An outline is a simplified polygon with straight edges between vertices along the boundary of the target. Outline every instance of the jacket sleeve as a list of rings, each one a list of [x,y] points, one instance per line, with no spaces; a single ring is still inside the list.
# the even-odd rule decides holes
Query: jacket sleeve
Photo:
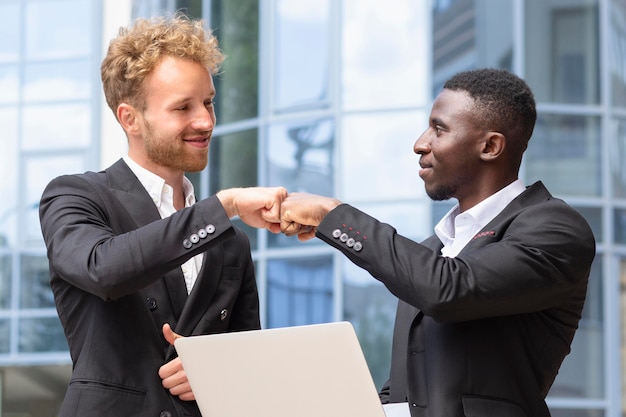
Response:
[[[158,220],[141,227],[128,227],[132,222],[124,208],[111,194],[105,186],[86,180],[84,176],[61,176],[51,182],[43,193],[40,206],[40,221],[51,269],[72,285],[106,300],[117,299],[145,287],[169,271],[213,245],[233,236],[234,232],[232,225],[218,199],[214,196],[179,211],[165,219]],[[190,245],[188,237],[208,225],[212,225],[206,237]]]
[[[353,262],[367,271],[386,286],[395,296],[440,322],[452,322],[537,311],[564,303],[586,285],[591,263],[595,254],[595,242],[591,231],[584,219],[560,200],[554,199],[522,208],[490,224],[494,228],[477,235],[456,258],[442,257],[437,249],[410,240],[398,234],[395,229],[348,205],[340,205],[329,213],[317,228],[317,237],[341,251]]]

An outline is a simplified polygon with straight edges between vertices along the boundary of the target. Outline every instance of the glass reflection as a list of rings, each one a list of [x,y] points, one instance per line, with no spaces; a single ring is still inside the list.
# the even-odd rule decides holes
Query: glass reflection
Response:
[[[589,279],[587,296],[579,326],[573,341],[570,354],[566,357],[560,369],[556,379],[549,393],[549,397],[586,398],[604,398],[604,354],[604,331],[602,267],[601,257],[599,255],[594,261]]]
[[[258,153],[257,130],[253,129],[213,137],[211,142],[209,154],[210,160],[209,166],[210,178],[210,193],[212,194],[222,189],[237,187],[241,187],[254,186],[258,184],[257,175],[257,157]]]
[[[610,50],[608,57],[610,64],[611,78],[611,93],[613,96],[613,104],[617,106],[626,106],[626,3],[622,0],[613,0],[610,6],[611,7],[610,18],[611,22],[609,38],[610,46]]]
[[[616,243],[621,244],[626,244],[626,209],[615,209],[614,212],[614,238]]]
[[[342,20],[341,47],[342,51],[341,72],[342,105],[347,110],[372,109],[425,105],[428,97],[426,85],[428,40],[426,19],[429,12],[429,2],[408,0],[389,0],[385,1],[369,0],[347,0],[342,2]]]
[[[47,63],[28,64],[25,68],[25,80],[23,86],[23,99],[29,101],[37,101],[67,99],[84,99],[89,98],[91,89],[90,84],[90,66],[88,60],[80,60],[78,61],[71,61]]]
[[[2,319],[0,322],[0,353],[4,354],[9,353],[10,349],[10,319]]]
[[[92,1],[78,0],[53,0],[49,1],[26,2],[26,17],[25,26],[26,34],[25,45],[27,57],[33,59],[65,57],[90,55],[92,42]],[[54,22],[54,30],[49,30],[49,22]]]
[[[622,198],[626,197],[626,164],[624,164],[624,159],[626,155],[626,119],[614,119],[612,126],[612,134],[608,135],[609,147],[609,167],[611,179],[613,186],[613,193],[615,197]]]
[[[274,40],[275,62],[274,83],[277,89],[273,92],[276,111],[288,110],[299,110],[313,107],[328,106],[329,70],[329,0],[279,0],[276,2],[275,31],[276,35]]]
[[[55,307],[53,296],[49,284],[50,277],[47,257],[43,256],[27,255],[22,255],[20,260],[21,266],[20,309],[41,308]]]
[[[20,32],[20,25],[19,0],[9,0],[7,1],[0,2],[0,61],[8,61],[17,60],[19,56],[20,44],[18,36]]]
[[[267,327],[272,328],[321,323],[333,321],[333,266],[332,257],[328,256],[318,257],[297,258],[274,260],[268,261],[267,288]]]
[[[558,115],[545,115],[539,115],[536,126],[525,155],[526,183],[530,184],[537,180],[542,180],[553,195],[592,196],[597,196],[601,194],[601,174],[600,151],[601,145],[600,122],[599,118],[590,116]]]
[[[600,99],[598,9],[597,0],[584,0],[564,6],[562,0],[530,0],[525,2],[528,26],[526,32],[526,61],[525,77],[535,94],[537,102],[551,102],[589,104],[598,103]]]
[[[19,95],[18,65],[0,65],[0,90],[3,94],[0,94],[0,104],[15,103],[18,101]]]
[[[15,236],[17,229],[15,220],[19,211],[17,204],[18,187],[17,183],[18,161],[18,130],[17,126],[18,114],[17,110],[13,108],[0,109],[0,126],[2,126],[2,142],[3,150],[0,154],[0,194],[2,197],[2,203],[0,206],[0,247],[11,246],[15,245]]]
[[[41,105],[24,106],[22,122],[22,150],[38,150],[72,148],[80,147],[87,148],[91,143],[91,110],[88,103],[83,104]]]
[[[6,309],[10,308],[11,304],[12,262],[12,257],[9,255],[0,255],[0,309]],[[5,247],[4,236],[0,235],[0,248]]]
[[[51,352],[68,352],[68,346],[59,319],[56,317],[44,317],[24,318],[19,320],[19,331],[18,348],[20,353]]]
[[[259,0],[211,0],[211,26],[220,43],[220,48],[226,53],[227,58],[223,64],[221,73],[213,79],[217,92],[216,101],[216,112],[218,125],[251,118],[258,117],[259,63]]]

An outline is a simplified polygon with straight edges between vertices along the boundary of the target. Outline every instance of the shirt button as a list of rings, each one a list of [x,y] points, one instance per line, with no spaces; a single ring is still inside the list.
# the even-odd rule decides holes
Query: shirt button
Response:
[[[356,242],[355,239],[351,238],[350,238],[346,241],[346,245],[351,248],[352,247],[354,246]]]
[[[187,249],[190,249],[192,247],[192,243],[189,239],[185,239],[183,242],[183,247]]]
[[[347,234],[346,233],[342,233],[339,238],[340,241],[345,243],[348,239],[349,238]]]
[[[335,229],[334,231],[333,229],[332,236],[335,238],[339,238],[341,235],[341,230],[339,229]]]
[[[362,243],[357,241],[358,242],[355,242],[353,249],[357,252],[361,251],[363,247]]]
[[[220,313],[220,320],[222,320],[222,321],[226,319],[228,315],[228,311],[227,309],[223,309]]]
[[[199,231],[198,229],[197,235],[202,239],[206,238],[208,234],[208,232],[204,229],[200,229]]]
[[[200,239],[198,234],[192,234],[189,239],[193,244],[194,244],[198,243]]]
[[[208,234],[212,234],[214,233],[216,229],[214,225],[210,224],[206,226],[205,229]]]
[[[148,308],[152,311],[156,310],[157,308],[157,303],[156,299],[149,297],[146,300]]]

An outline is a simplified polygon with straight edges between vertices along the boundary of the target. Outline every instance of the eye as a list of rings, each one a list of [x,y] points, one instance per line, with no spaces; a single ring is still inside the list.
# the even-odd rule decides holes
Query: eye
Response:
[[[205,107],[215,106],[216,102],[215,99],[213,99],[205,101]]]
[[[176,108],[175,109],[175,110],[180,111],[184,111],[188,110],[188,106],[186,105],[182,105],[184,106],[180,106]]]

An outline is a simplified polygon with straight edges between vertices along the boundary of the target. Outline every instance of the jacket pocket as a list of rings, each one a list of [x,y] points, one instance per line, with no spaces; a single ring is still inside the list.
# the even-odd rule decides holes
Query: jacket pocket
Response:
[[[143,411],[146,407],[146,392],[142,390],[134,388],[86,380],[73,380],[68,387],[60,415],[74,415],[81,416],[96,415],[100,417],[113,417],[142,415]]]
[[[462,398],[464,413],[465,417],[529,417],[521,407],[514,403],[508,401],[490,398],[466,396]]]

